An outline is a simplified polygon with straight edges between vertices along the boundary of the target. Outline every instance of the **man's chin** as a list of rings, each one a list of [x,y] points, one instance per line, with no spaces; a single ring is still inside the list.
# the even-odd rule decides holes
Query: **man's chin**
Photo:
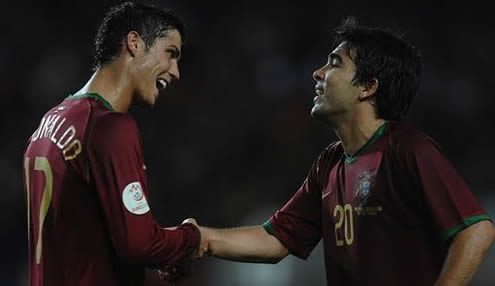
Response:
[[[311,112],[311,116],[315,119],[321,119],[322,113],[323,113],[321,109],[320,110],[319,106],[316,105],[312,107]]]
[[[325,110],[317,106],[313,106],[311,113],[312,118],[318,120],[322,121],[326,123],[331,123],[330,121],[331,116],[329,111],[327,110]]]
[[[150,100],[145,102],[143,105],[144,106],[148,108],[154,108],[155,106],[155,105],[157,98],[152,98],[154,99],[150,99]]]

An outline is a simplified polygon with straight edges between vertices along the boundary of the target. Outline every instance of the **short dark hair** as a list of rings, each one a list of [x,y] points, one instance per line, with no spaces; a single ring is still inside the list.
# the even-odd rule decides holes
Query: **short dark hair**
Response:
[[[177,30],[181,35],[183,42],[185,41],[186,31],[184,22],[170,10],[165,10],[139,3],[126,2],[110,8],[99,27],[95,41],[95,48],[94,67],[95,69],[102,65],[110,62],[118,56],[122,45],[128,33],[135,30],[142,38],[145,43],[146,48],[150,48],[155,42],[155,40],[166,36],[170,30]]]
[[[354,17],[347,17],[334,32],[334,48],[345,41],[344,47],[356,66],[356,73],[352,83],[357,85],[370,86],[375,78],[378,80],[378,88],[374,97],[378,117],[388,120],[403,120],[406,115],[419,87],[422,70],[422,60],[419,51],[400,37],[395,36],[392,32],[377,28],[366,27],[359,25]]]

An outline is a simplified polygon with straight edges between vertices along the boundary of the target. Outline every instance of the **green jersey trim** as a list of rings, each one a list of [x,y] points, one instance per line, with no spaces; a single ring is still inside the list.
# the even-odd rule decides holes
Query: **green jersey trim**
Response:
[[[493,219],[488,215],[477,215],[479,216],[474,216],[467,218],[465,218],[461,224],[456,226],[445,232],[443,236],[442,235],[443,240],[448,240],[452,238],[464,229],[480,221],[487,220],[493,221]]]
[[[275,235],[275,232],[273,228],[271,223],[268,221],[266,221],[262,226],[269,234],[274,235]]]
[[[387,126],[388,126],[388,122],[386,121],[376,130],[372,137],[368,140],[366,144],[365,144],[353,154],[349,155],[344,153],[346,158],[345,161],[349,164],[353,162],[360,156],[367,151],[381,138],[385,131]]]
[[[112,106],[108,101],[98,94],[96,93],[87,93],[83,94],[75,95],[70,95],[66,98],[72,100],[86,98],[91,98],[99,101],[103,103],[105,107],[112,111],[115,111]]]

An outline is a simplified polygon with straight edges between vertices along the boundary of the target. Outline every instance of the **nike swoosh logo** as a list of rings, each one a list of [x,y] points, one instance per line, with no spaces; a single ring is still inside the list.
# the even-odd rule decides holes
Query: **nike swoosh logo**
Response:
[[[322,195],[322,199],[323,199],[329,195],[330,193],[331,192],[327,192],[323,194]]]

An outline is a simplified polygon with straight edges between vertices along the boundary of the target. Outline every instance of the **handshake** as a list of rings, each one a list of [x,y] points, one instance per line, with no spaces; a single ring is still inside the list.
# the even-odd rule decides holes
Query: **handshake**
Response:
[[[198,225],[195,219],[188,218],[181,224],[192,224],[198,228],[201,235],[201,239],[198,248],[189,255],[182,258],[173,265],[168,265],[159,269],[159,274],[160,278],[172,284],[176,284],[191,274],[192,266],[193,262],[205,256],[213,256],[221,259],[240,262],[263,263],[277,263],[288,255],[288,249],[273,235],[269,233],[265,227],[261,225],[238,227],[239,228],[222,229],[202,227]],[[177,227],[173,227],[168,230],[173,230]]]
[[[206,228],[201,227],[198,225],[196,220],[192,218],[188,218],[181,223],[184,224],[192,224],[197,227],[200,233],[200,240],[198,248],[194,251],[188,256],[181,258],[176,264],[172,265],[167,265],[159,269],[158,268],[158,272],[160,279],[165,281],[173,285],[180,282],[185,278],[191,275],[192,271],[192,263],[202,258],[206,255],[209,256],[210,254],[208,246],[209,244],[209,234]],[[174,230],[178,227],[169,227],[165,229]]]

